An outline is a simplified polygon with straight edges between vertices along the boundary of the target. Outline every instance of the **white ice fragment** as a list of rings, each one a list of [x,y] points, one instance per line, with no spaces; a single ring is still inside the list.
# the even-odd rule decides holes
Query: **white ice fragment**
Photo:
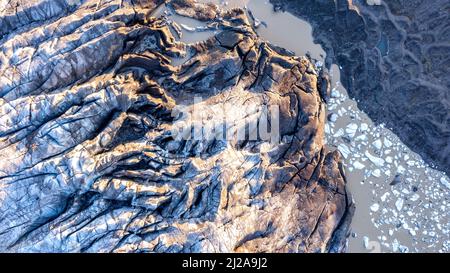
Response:
[[[364,123],[361,123],[360,127],[360,131],[362,131],[363,132],[368,130],[368,124]]]
[[[390,194],[391,193],[387,192],[383,194],[380,198],[382,202],[385,202],[387,198]]]
[[[334,88],[333,88],[330,95],[331,95],[332,98],[339,98],[340,96],[340,94],[338,90]]]
[[[188,31],[191,32],[195,32],[198,30],[194,27],[192,27],[181,23],[180,25],[183,29]]]
[[[349,148],[344,144],[340,143],[338,146],[338,149],[341,153],[346,160],[347,158],[351,152]]]
[[[364,164],[360,163],[359,161],[355,161],[353,164],[353,167],[356,169],[360,169],[358,170],[363,169],[364,169],[365,165],[364,167]]]
[[[366,141],[367,140],[367,136],[365,135],[360,135],[356,137],[355,140],[356,141]]]
[[[391,156],[387,156],[385,159],[387,163],[392,163],[393,161],[392,157]]]
[[[400,244],[399,243],[397,239],[394,239],[393,243],[392,244],[392,248],[393,252],[397,252],[399,249]]]
[[[363,244],[365,249],[369,249],[369,238],[366,236],[364,236],[363,239]]]
[[[352,123],[348,124],[345,130],[345,132],[348,136],[353,137],[354,137],[358,128],[358,125],[355,123]]]
[[[260,27],[262,23],[259,19],[255,18],[254,19],[254,24],[253,24],[255,28],[259,28],[259,25]]]
[[[335,122],[336,122],[338,117],[335,113],[331,113],[333,114],[330,114],[328,120],[329,118],[329,121],[334,123]]]
[[[401,253],[405,253],[409,252],[409,248],[407,246],[399,245],[399,250]]]
[[[402,211],[401,210],[403,207],[404,200],[402,198],[398,198],[396,202],[395,201],[395,205],[398,211]]]
[[[372,171],[372,175],[375,177],[379,178],[381,175],[381,171],[378,169],[376,169]]]
[[[406,170],[403,166],[399,165],[397,168],[397,172],[401,174],[403,174]]]
[[[376,165],[376,166],[381,167],[384,165],[384,160],[375,156],[371,155],[367,150],[365,153],[365,155],[370,161]]]
[[[382,141],[379,139],[378,139],[373,142],[373,146],[378,150],[380,150],[382,147]]]
[[[331,132],[330,127],[327,122],[325,125],[325,131],[326,135],[329,135]]]
[[[336,138],[340,137],[344,135],[344,131],[341,127],[333,136],[335,138]]]
[[[370,206],[370,210],[373,212],[375,212],[379,210],[379,204],[375,203],[374,204]]]
[[[449,189],[450,189],[450,182],[448,181],[446,177],[442,176],[440,179],[440,181],[443,185]]]
[[[411,167],[415,165],[415,161],[409,160],[408,162],[407,160],[407,164],[410,168]]]
[[[376,5],[381,5],[381,0],[366,0],[366,3],[371,6]]]
[[[389,139],[385,138],[384,139],[384,143],[385,147],[390,148],[392,145],[393,144]]]

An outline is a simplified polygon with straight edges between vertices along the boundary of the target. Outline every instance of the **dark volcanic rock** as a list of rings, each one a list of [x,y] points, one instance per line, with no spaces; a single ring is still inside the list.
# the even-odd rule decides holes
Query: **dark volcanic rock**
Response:
[[[174,1],[172,7],[179,13],[217,24],[220,32],[206,41],[190,45],[176,41],[170,28],[175,27],[163,17],[155,18],[150,15],[161,1],[112,0],[102,1],[86,0],[70,7],[63,1],[9,1],[10,8],[0,19],[3,38],[0,45],[0,250],[11,252],[226,252],[296,252],[343,251],[353,210],[338,152],[328,153],[323,143],[324,135],[325,106],[318,90],[318,73],[307,58],[284,55],[284,51],[259,39],[249,24],[242,10],[223,12],[214,7],[195,4],[189,1]],[[280,120],[280,142],[270,143],[262,138],[239,140],[232,138],[220,140],[176,139],[171,131],[184,117],[172,115],[180,107],[188,111],[197,106],[203,111],[224,105],[233,107],[227,114],[237,127],[246,118],[261,118],[260,110],[244,116],[250,110],[265,105],[278,105]],[[222,117],[217,114],[206,120],[191,119],[184,125],[188,128],[196,122],[209,123]],[[173,66],[171,58],[192,55],[183,65]],[[31,16],[13,18],[13,8]],[[204,101],[197,103],[192,99],[201,95]]]
[[[327,53],[327,66],[334,62],[342,67],[341,80],[351,96],[357,99],[359,107],[365,111],[375,122],[384,123],[396,133],[404,143],[423,156],[426,161],[449,173],[450,169],[450,102],[449,98],[450,78],[450,2],[446,0],[426,1],[395,0],[383,1],[366,1],[370,3],[380,2],[382,5],[369,5],[362,0],[270,0],[277,6],[309,21],[313,26],[313,36],[323,46]]]

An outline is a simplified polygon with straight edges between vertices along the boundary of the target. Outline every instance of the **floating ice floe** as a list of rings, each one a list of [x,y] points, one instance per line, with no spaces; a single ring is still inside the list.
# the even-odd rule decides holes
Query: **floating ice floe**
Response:
[[[442,177],[441,176],[440,181],[443,185],[449,189],[450,189],[450,183],[447,179],[446,177]]]
[[[390,139],[384,138],[384,146],[388,148],[392,147],[393,143],[389,140]]]
[[[395,203],[396,209],[399,211],[401,211],[403,207],[404,201],[402,198],[398,198],[396,202]]]
[[[346,127],[345,132],[346,134],[351,137],[354,137],[357,131],[358,127],[359,126],[355,123],[351,123]]]
[[[344,144],[340,143],[342,144],[339,144],[338,149],[340,151],[344,158],[348,158],[348,157],[351,152],[349,148]]]
[[[361,131],[364,132],[368,130],[368,124],[366,123],[361,123],[360,128]]]
[[[372,175],[375,177],[377,177],[377,178],[381,176],[381,171],[378,169],[376,169],[372,171]]]
[[[365,249],[369,249],[369,238],[366,236],[364,236],[363,239],[363,244]]]
[[[382,167],[383,166],[385,161],[381,158],[371,155],[367,150],[364,155],[374,164],[379,167]]]
[[[374,204],[370,206],[370,210],[373,212],[377,212],[379,209],[379,204],[378,203],[374,203]]]
[[[333,113],[328,116],[328,120],[331,122],[336,122],[338,117],[335,113]]]
[[[381,140],[379,139],[377,139],[377,140],[373,142],[373,146],[378,150],[380,150],[382,148],[382,144],[383,145]]]
[[[390,194],[391,193],[387,192],[383,194],[380,198],[382,202],[385,202],[387,198]]]
[[[365,167],[366,166],[358,161],[354,161],[353,163],[353,167],[356,169],[361,170],[359,169],[364,169]]]
[[[406,169],[401,165],[400,164],[397,168],[397,172],[401,174],[405,173]]]

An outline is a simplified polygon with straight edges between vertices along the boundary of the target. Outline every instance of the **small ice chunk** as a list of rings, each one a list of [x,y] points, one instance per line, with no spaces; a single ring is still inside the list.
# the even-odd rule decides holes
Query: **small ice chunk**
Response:
[[[401,253],[405,253],[409,252],[409,248],[407,246],[399,245],[399,250]]]
[[[401,165],[400,164],[397,168],[397,172],[401,174],[402,174],[407,170]]]
[[[259,28],[259,27],[262,23],[259,19],[255,18],[254,19],[254,25],[253,23],[255,29]]]
[[[369,238],[366,236],[364,236],[363,239],[363,245],[365,249],[369,249]]]
[[[450,189],[450,182],[448,181],[446,177],[442,176],[440,179],[440,181],[443,185],[449,189]]]
[[[330,127],[328,123],[326,123],[325,126],[324,130],[325,130],[326,135],[328,135],[332,132],[331,131]]]
[[[367,140],[367,136],[365,135],[360,135],[356,137],[355,140],[356,141],[366,141]]]
[[[395,201],[395,205],[398,211],[401,211],[402,207],[403,209],[404,200],[402,198],[398,198],[396,202]]]
[[[373,212],[375,212],[379,210],[379,204],[377,203],[375,203],[370,206],[370,210]]]
[[[339,91],[335,88],[333,88],[330,95],[331,95],[332,98],[339,98],[340,96],[340,95]]]
[[[415,161],[411,160],[409,160],[408,162],[407,160],[407,164],[410,168],[411,167],[415,165]]]
[[[373,146],[378,150],[380,150],[382,148],[382,144],[383,145],[381,140],[379,139],[378,139],[373,142]]]
[[[353,164],[353,167],[356,169],[360,169],[358,170],[363,169],[364,169],[365,165],[364,167],[364,164],[360,163],[359,161],[355,161]]]
[[[341,153],[346,160],[347,158],[351,152],[349,148],[344,144],[340,143],[338,146],[338,149]]]
[[[333,136],[335,138],[336,138],[340,137],[344,135],[344,131],[341,127]]]
[[[384,146],[387,146],[385,147],[390,148],[393,144],[389,139],[385,138],[384,139]]]
[[[181,23],[180,26],[185,30],[191,32],[196,32],[197,30],[197,28],[186,25]]]
[[[411,201],[415,202],[416,201],[420,199],[420,195],[419,195],[416,193],[411,196]]]
[[[375,156],[371,155],[367,150],[365,153],[365,155],[370,161],[376,165],[376,166],[381,167],[384,165],[384,160]]]
[[[361,123],[360,128],[361,131],[363,132],[368,130],[368,124],[365,123]]]
[[[366,0],[366,3],[371,6],[376,5],[381,5],[381,0]]]
[[[372,171],[372,175],[375,177],[379,178],[381,175],[381,171],[378,169],[376,169]]]
[[[392,163],[393,161],[392,157],[391,156],[387,156],[385,159],[387,163]]]
[[[385,202],[387,198],[390,194],[391,193],[387,192],[383,194],[380,198],[382,202]]]
[[[394,239],[393,243],[392,244],[392,248],[393,252],[397,252],[399,249],[400,244],[399,243],[397,239]]]
[[[332,113],[328,115],[328,119],[329,121],[334,123],[335,122],[337,121],[338,115],[334,114],[336,113]]]
[[[354,137],[358,128],[358,125],[355,123],[352,123],[348,124],[345,130],[345,132],[348,136],[353,137]]]

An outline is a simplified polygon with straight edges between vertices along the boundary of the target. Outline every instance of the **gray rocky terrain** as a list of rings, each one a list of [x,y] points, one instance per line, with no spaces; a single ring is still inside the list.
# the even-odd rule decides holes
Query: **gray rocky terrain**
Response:
[[[330,90],[326,74],[318,70],[308,58],[296,56],[259,38],[241,8],[223,12],[214,5],[177,0],[167,3],[176,14],[198,19],[217,32],[208,40],[188,45],[179,41],[180,27],[163,16],[153,17],[155,10],[164,1],[136,0],[75,1],[71,0],[1,1],[0,31],[0,250],[7,252],[344,252],[353,210],[339,153],[328,151],[324,144],[325,101]],[[259,118],[261,113],[256,111],[246,116],[241,114],[255,106],[278,105],[280,117],[280,141],[274,144],[262,139],[238,141],[232,138],[223,140],[193,140],[175,139],[171,133],[179,117],[172,114],[179,105],[189,109],[197,106],[207,108],[231,103],[236,124],[247,118]],[[174,60],[186,57],[187,61],[177,66]],[[201,95],[203,102],[197,105],[192,99]]]
[[[270,0],[277,10],[286,10],[308,21],[313,27],[313,34],[316,40],[327,51],[327,67],[336,62],[341,68],[342,83],[352,97],[358,101],[358,105],[372,120],[389,128],[410,148],[421,155],[427,162],[448,173],[450,172],[450,102],[449,97],[450,79],[448,75],[450,71],[450,2],[446,0],[423,1],[417,0]]]

